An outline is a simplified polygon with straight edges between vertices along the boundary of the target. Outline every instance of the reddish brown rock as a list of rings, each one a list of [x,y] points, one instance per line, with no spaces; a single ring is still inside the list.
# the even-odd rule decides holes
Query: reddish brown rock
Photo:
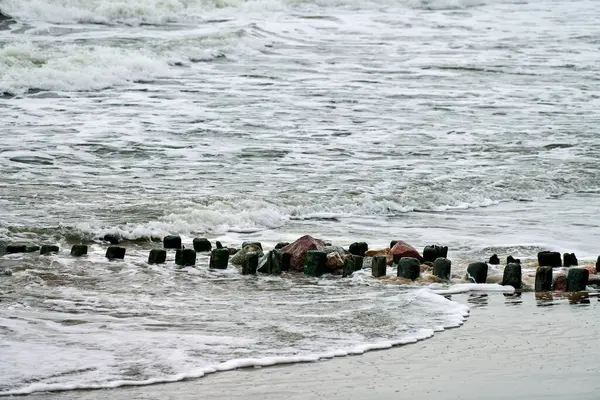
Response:
[[[392,265],[393,261],[393,257],[391,251],[391,249],[387,248],[386,249],[378,250],[370,250],[365,253],[365,256],[370,257],[382,256],[386,257],[387,261],[387,265]]]
[[[561,274],[556,275],[554,279],[553,288],[554,291],[565,292],[567,289],[567,275],[563,273],[559,273]]]
[[[337,252],[334,252],[327,254],[327,268],[333,272],[343,269],[344,263],[344,258]]]
[[[393,261],[396,262],[402,258],[409,257],[415,258],[419,260],[419,261],[423,261],[422,257],[416,249],[405,242],[401,241],[398,241],[391,250],[393,257]]]
[[[296,272],[304,272],[304,264],[306,253],[312,250],[320,250],[325,247],[325,243],[321,240],[313,238],[309,235],[305,235],[294,242],[280,249],[283,252],[291,253],[291,259],[290,270]]]
[[[582,267],[586,269],[589,271],[590,275],[595,275],[597,273],[597,269],[596,266],[592,265],[586,265]]]

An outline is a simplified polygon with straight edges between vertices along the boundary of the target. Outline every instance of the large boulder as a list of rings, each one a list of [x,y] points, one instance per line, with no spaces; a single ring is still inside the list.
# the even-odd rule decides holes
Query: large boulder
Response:
[[[290,270],[294,272],[304,272],[304,264],[306,255],[308,251],[320,250],[325,247],[325,243],[321,240],[313,238],[309,235],[305,235],[298,239],[294,242],[280,249],[283,252],[291,253],[291,259]]]
[[[337,252],[332,252],[327,254],[327,267],[332,273],[343,269],[344,265],[344,258]]]
[[[419,252],[415,248],[403,241],[398,241],[391,249],[392,256],[394,262],[398,262],[402,258],[409,257],[414,258],[420,261],[423,261],[423,259]]]
[[[370,250],[365,253],[366,258],[367,257],[375,257],[382,256],[386,257],[387,263],[387,265],[392,265],[393,263],[393,256],[390,248],[386,248],[388,249],[376,250]]]
[[[242,249],[235,253],[229,260],[232,264],[237,265],[243,265],[248,262],[248,258],[250,253],[256,253],[261,258],[263,254],[262,248],[256,243],[251,243],[245,245]]]

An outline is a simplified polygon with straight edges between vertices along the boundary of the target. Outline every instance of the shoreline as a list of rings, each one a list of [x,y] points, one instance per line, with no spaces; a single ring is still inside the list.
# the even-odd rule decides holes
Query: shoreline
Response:
[[[581,399],[595,399],[600,386],[596,372],[600,357],[600,350],[594,347],[600,322],[596,317],[600,299],[584,297],[582,303],[570,305],[568,299],[561,296],[551,300],[526,292],[517,297],[491,293],[475,293],[453,296],[453,300],[468,304],[471,309],[470,315],[461,327],[435,333],[434,337],[411,344],[349,357],[341,357],[315,362],[277,365],[266,368],[244,368],[173,383],[111,389],[31,394],[31,397],[42,399],[191,399],[195,398],[228,399],[262,399],[365,398],[390,399],[408,395],[412,398],[461,399],[548,399],[575,396]]]

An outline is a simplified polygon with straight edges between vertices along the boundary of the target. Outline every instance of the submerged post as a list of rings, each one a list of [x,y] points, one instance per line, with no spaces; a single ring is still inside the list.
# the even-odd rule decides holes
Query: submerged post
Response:
[[[372,258],[371,271],[372,269],[372,276],[378,278],[376,277],[381,277],[386,275],[387,273],[386,268],[387,270],[387,257],[383,256],[376,256]]]
[[[433,270],[433,274],[439,278],[443,280],[449,280],[451,275],[451,261],[445,258],[439,257],[434,261]]]
[[[475,283],[479,284],[486,283],[488,271],[488,265],[484,262],[476,262],[468,265],[467,271],[467,275],[466,279],[471,279]]]
[[[520,264],[515,263],[511,263],[505,267],[503,276],[502,285],[512,286],[516,289],[520,289],[522,285],[522,269]]]
[[[161,264],[166,262],[166,257],[167,253],[166,250],[162,249],[152,249],[149,254],[148,260],[148,264]]]
[[[71,251],[71,256],[78,257],[85,255],[87,255],[88,251],[88,247],[87,245],[83,245],[79,244],[81,245],[73,245]]]
[[[229,258],[229,250],[225,248],[218,248],[213,250],[212,250],[209,264],[209,268],[214,269],[227,269]]]
[[[420,274],[420,267],[421,263],[418,259],[410,257],[405,257],[398,260],[397,272],[397,276],[403,278],[409,279],[414,281],[419,278]]]
[[[552,267],[540,267],[536,270],[535,287],[535,292],[551,291],[553,282],[552,281]]]
[[[305,258],[304,271],[304,275],[316,277],[323,275],[326,271],[327,259],[327,255],[324,251],[312,250],[307,252]]]
[[[589,275],[589,271],[584,268],[570,268],[567,277],[567,292],[573,292],[584,291],[588,283]]]

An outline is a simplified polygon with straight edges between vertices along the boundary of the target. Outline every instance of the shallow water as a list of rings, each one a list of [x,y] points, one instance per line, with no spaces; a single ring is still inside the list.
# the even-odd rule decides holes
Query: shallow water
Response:
[[[188,244],[197,235],[238,247],[245,239],[261,240],[267,247],[308,233],[345,246],[356,240],[368,241],[371,248],[386,247],[391,239],[404,239],[418,248],[435,243],[447,245],[459,271],[466,261],[486,259],[493,253],[531,259],[541,249],[575,252],[581,260],[596,260],[600,230],[591,220],[600,196],[600,149],[595,129],[598,123],[600,5],[592,1],[543,0],[534,2],[450,0],[416,1],[365,0],[317,1],[144,1],[131,4],[109,0],[5,0],[0,7],[15,23],[0,22],[0,243],[19,241],[59,244],[64,251],[55,257],[1,256],[0,265],[12,265],[14,277],[0,280],[3,351],[14,355],[21,368],[0,381],[2,392],[53,384],[93,386],[128,380],[139,381],[194,375],[246,352],[252,358],[349,350],[371,342],[369,334],[388,341],[404,340],[460,320],[464,312],[437,296],[416,296],[418,289],[390,287],[359,276],[350,283],[333,279],[309,282],[272,278],[242,279],[234,268],[221,276],[206,271],[204,258],[198,268],[184,272],[145,265],[147,249],[157,245],[143,240],[130,244],[125,262],[105,263],[99,237],[112,232],[132,241],[180,233]],[[317,313],[333,314],[326,330],[318,320],[304,320],[313,310],[286,304],[265,315],[259,304],[275,305],[271,291],[285,302],[313,299]],[[83,261],[72,260],[64,249],[79,241],[94,242],[91,255]],[[58,353],[62,356],[38,370],[29,355]],[[343,312],[328,300],[332,295],[344,305]],[[119,346],[94,345],[102,338]],[[371,315],[387,324],[373,326]],[[154,324],[171,329],[145,329]],[[332,334],[349,330],[354,336]],[[243,327],[253,318],[254,328]]]

